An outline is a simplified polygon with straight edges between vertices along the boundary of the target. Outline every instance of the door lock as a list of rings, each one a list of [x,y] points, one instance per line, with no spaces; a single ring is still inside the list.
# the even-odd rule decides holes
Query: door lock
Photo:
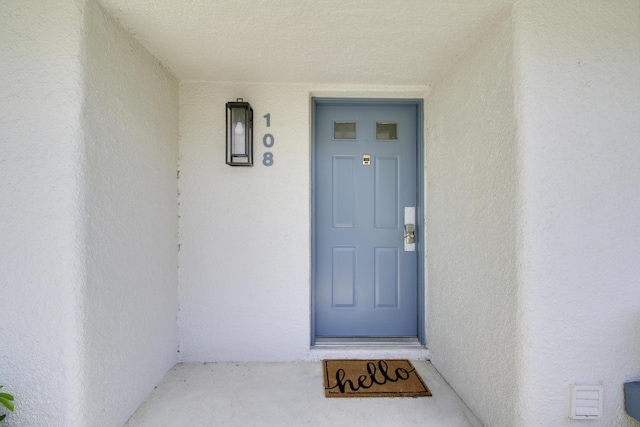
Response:
[[[405,242],[408,244],[414,244],[415,242],[415,225],[413,224],[405,224],[404,227],[404,234]]]

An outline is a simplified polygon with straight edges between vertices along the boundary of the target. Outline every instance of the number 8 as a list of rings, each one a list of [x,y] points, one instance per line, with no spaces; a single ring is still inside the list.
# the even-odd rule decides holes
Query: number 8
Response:
[[[273,157],[273,153],[269,152],[265,152],[263,156],[263,165],[266,166],[272,166],[274,162]]]

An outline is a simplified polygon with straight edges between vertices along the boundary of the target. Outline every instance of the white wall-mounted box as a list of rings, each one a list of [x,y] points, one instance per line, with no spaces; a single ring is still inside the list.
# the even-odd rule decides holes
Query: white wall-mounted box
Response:
[[[574,419],[598,419],[602,416],[603,404],[602,400],[603,390],[602,386],[598,385],[576,385],[574,384],[570,386],[570,397],[569,418]]]

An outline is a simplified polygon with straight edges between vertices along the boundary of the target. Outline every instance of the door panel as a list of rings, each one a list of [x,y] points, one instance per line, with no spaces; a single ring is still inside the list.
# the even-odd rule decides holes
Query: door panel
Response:
[[[416,147],[416,106],[408,105],[363,104],[319,104],[316,109],[314,157],[315,166],[314,217],[314,300],[316,336],[346,337],[351,336],[418,336],[418,309],[417,252],[404,250],[404,208],[417,204]]]
[[[375,248],[375,284],[376,308],[398,308],[399,280],[400,273],[398,267],[399,252],[397,247],[391,248]]]
[[[356,161],[354,156],[333,156],[332,175],[332,199],[333,227],[338,228],[355,227],[356,213],[356,194],[355,171]]]
[[[332,279],[331,283],[332,289],[332,308],[347,307],[355,307],[356,283],[356,260],[357,256],[355,247],[333,247],[332,273]]]
[[[398,208],[399,206],[398,169],[399,157],[375,157],[375,208],[374,212],[376,228],[392,228],[396,229],[400,226],[398,222],[399,216]]]

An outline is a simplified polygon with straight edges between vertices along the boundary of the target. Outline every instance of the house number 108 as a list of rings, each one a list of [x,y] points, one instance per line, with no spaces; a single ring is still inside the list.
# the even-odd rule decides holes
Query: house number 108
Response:
[[[263,165],[268,167],[273,165],[274,161],[273,156],[273,152],[268,151],[263,154]],[[275,140],[272,134],[268,133],[263,136],[263,145],[268,148],[274,147]],[[266,126],[270,128],[270,113],[263,116],[266,120]]]

